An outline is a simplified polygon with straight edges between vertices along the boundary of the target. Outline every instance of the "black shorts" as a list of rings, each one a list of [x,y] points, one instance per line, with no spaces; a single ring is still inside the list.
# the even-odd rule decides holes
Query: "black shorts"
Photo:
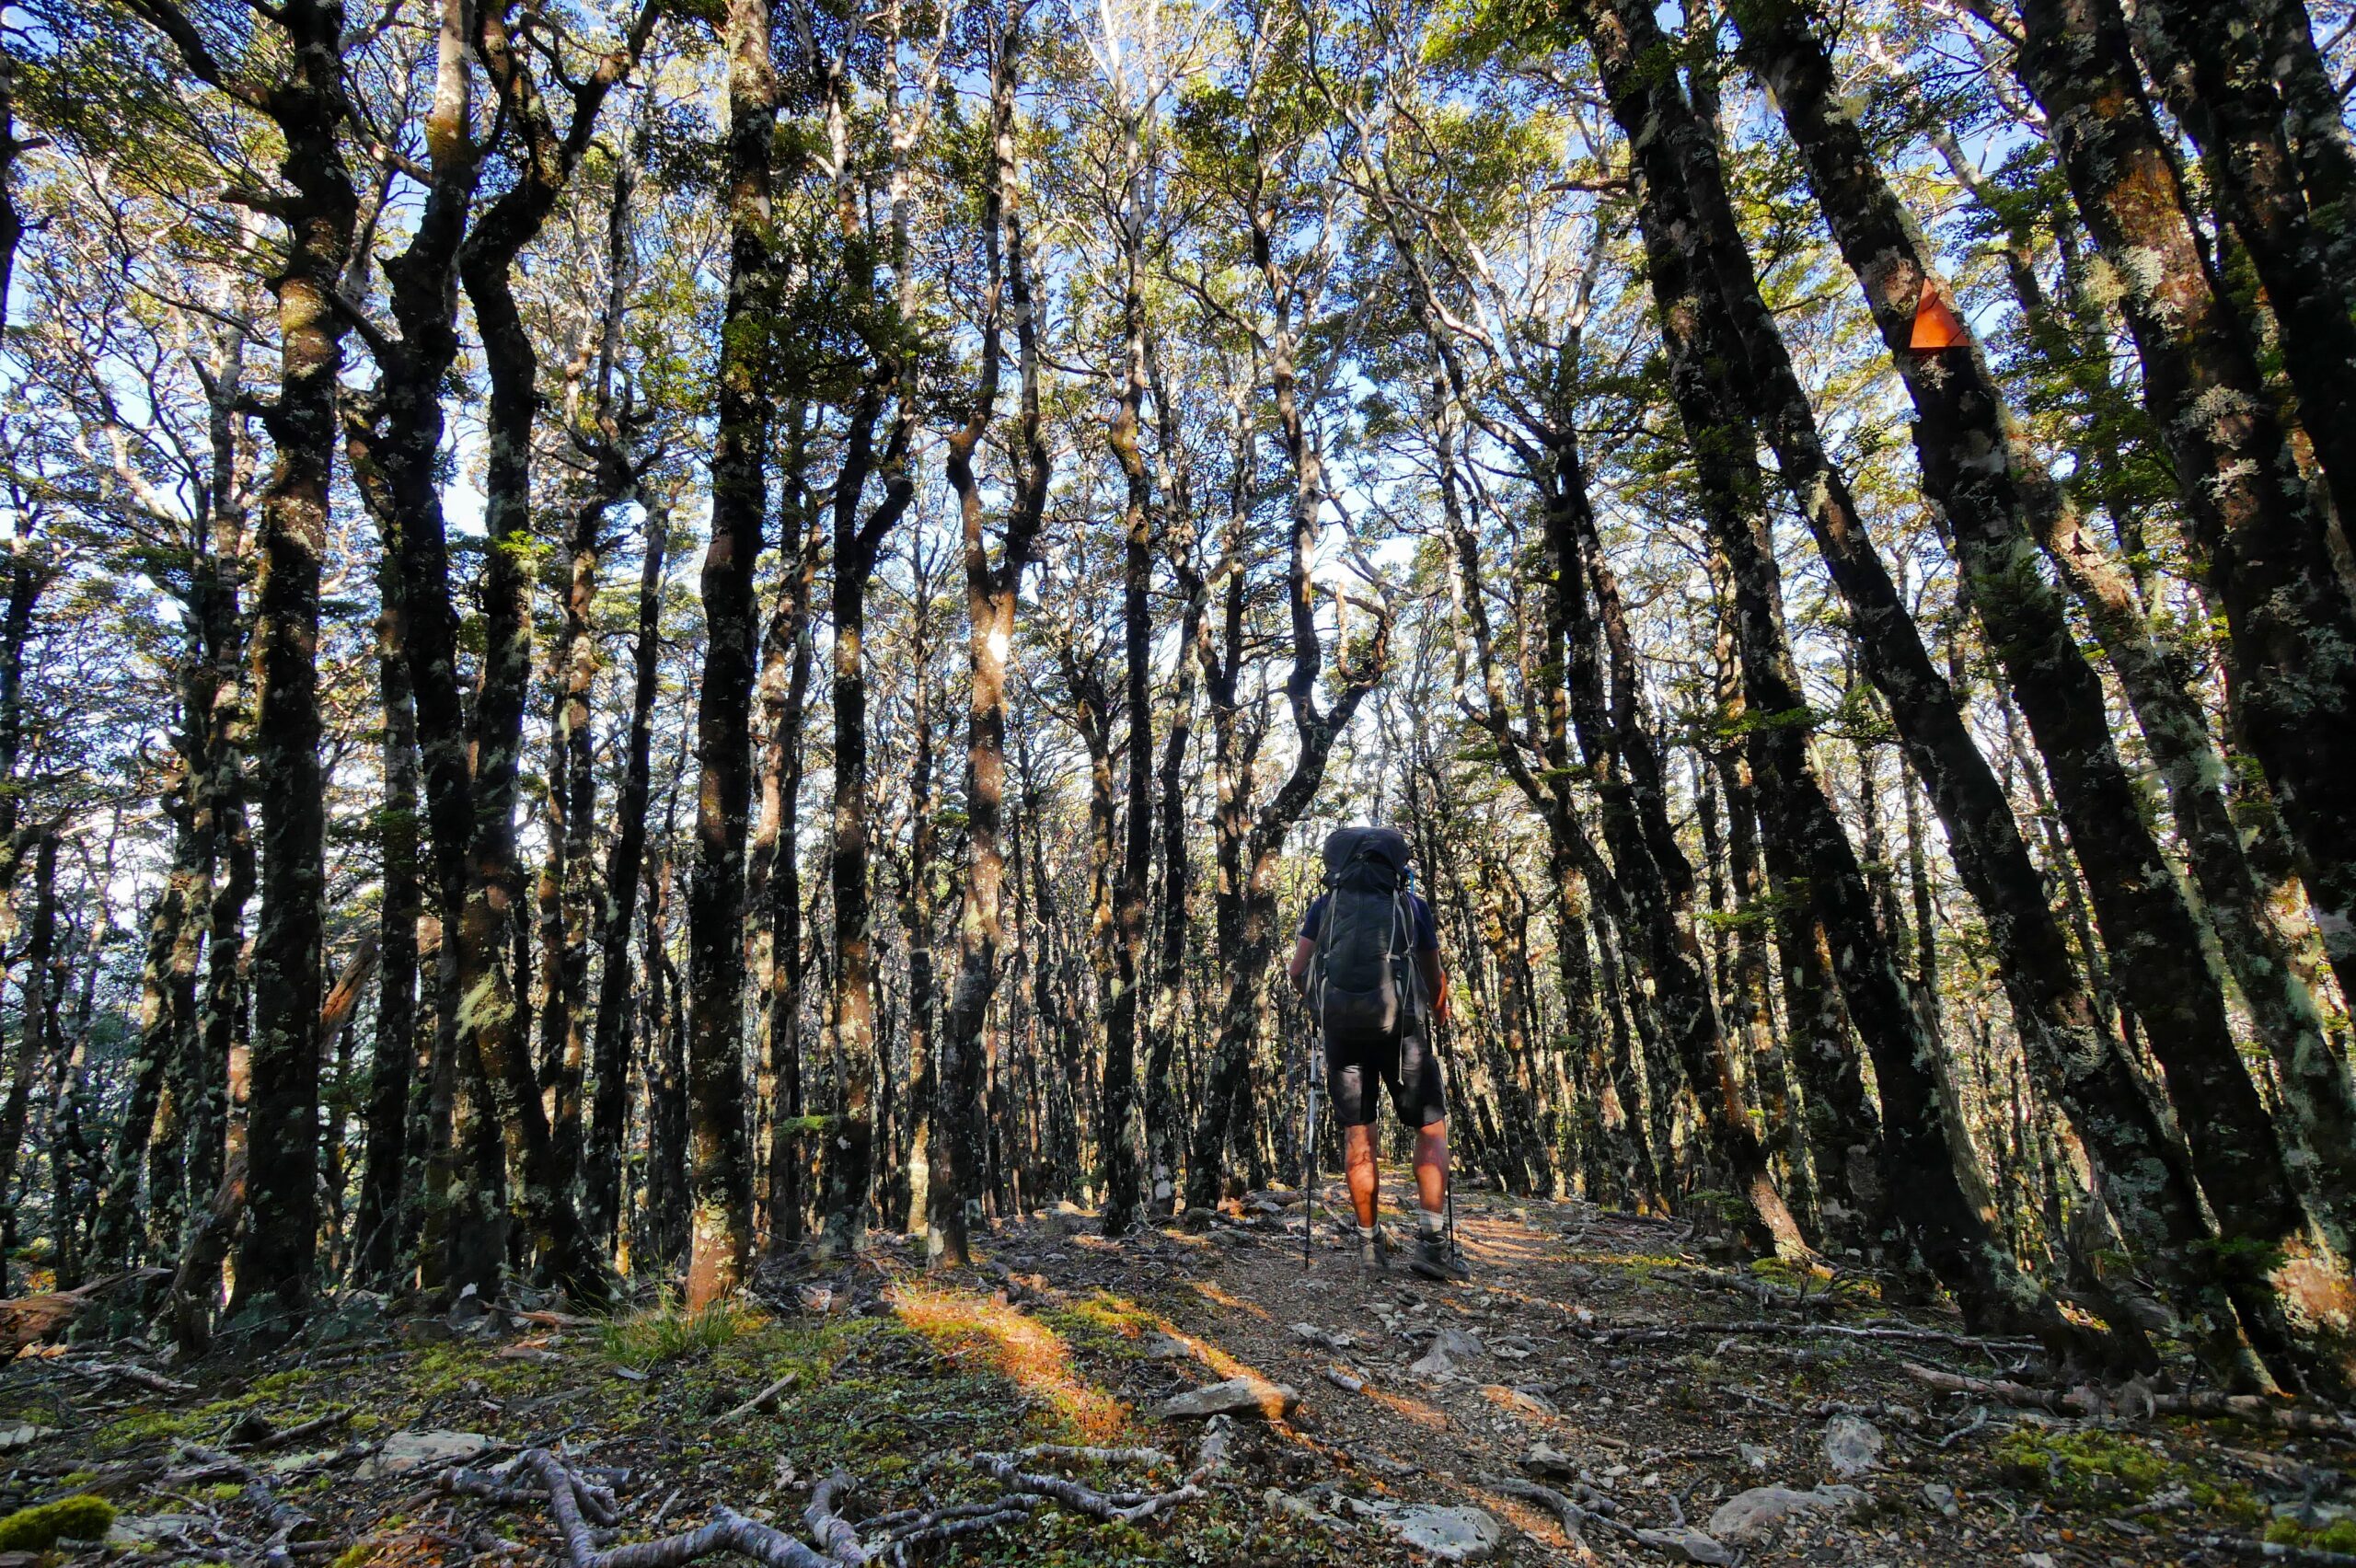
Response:
[[[1337,1122],[1344,1126],[1369,1126],[1378,1119],[1372,1084],[1377,1076],[1389,1092],[1394,1112],[1404,1125],[1416,1130],[1441,1120],[1448,1113],[1441,1065],[1422,1031],[1405,1032],[1396,1041],[1369,1044],[1327,1043],[1327,1085]]]

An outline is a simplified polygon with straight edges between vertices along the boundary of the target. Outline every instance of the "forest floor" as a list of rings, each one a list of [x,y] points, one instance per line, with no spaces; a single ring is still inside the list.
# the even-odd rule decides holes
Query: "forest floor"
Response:
[[[0,1372],[0,1512],[98,1493],[115,1509],[106,1544],[76,1546],[89,1512],[41,1531],[0,1518],[0,1553],[64,1529],[54,1561],[424,1565],[564,1562],[560,1532],[524,1452],[542,1448],[611,1496],[615,1545],[692,1528],[723,1505],[801,1536],[813,1497],[880,1545],[895,1510],[930,1510],[1064,1476],[1103,1493],[1171,1493],[1138,1523],[1103,1522],[1052,1500],[1025,1505],[1027,1517],[918,1550],[912,1562],[999,1563],[1397,1564],[1456,1553],[1516,1563],[2139,1564],[2249,1556],[2258,1538],[2355,1551],[2356,1437],[2286,1436],[2231,1421],[2070,1420],[1928,1389],[1904,1364],[2002,1378],[2026,1353],[1976,1343],[1934,1310],[1888,1309],[1868,1286],[1708,1267],[1682,1227],[1589,1207],[1463,1193],[1458,1216],[1472,1283],[1436,1286],[1403,1271],[1361,1280],[1353,1254],[1329,1240],[1304,1269],[1295,1196],[1255,1194],[1216,1220],[1108,1242],[1077,1212],[999,1228],[973,1274],[927,1274],[917,1249],[886,1244],[845,1270],[764,1274],[751,1304],[695,1318],[657,1308],[602,1320],[463,1306],[448,1318],[386,1320],[364,1298],[345,1304],[309,1347],[167,1371],[124,1343],[29,1352]],[[1203,1423],[1156,1417],[1161,1401],[1240,1377],[1297,1392],[1290,1417],[1219,1420],[1206,1457]],[[997,1480],[973,1458],[1044,1444],[1154,1447],[1160,1457],[1034,1454],[1013,1462],[1031,1481]],[[818,1485],[839,1470],[852,1480],[848,1500]]]

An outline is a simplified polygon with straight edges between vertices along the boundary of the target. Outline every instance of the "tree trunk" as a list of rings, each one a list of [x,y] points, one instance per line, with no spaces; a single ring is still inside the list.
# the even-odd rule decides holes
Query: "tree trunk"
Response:
[[[0,1100],[0,1294],[6,1294],[6,1260],[15,1256],[20,1242],[17,1186],[29,1129],[29,1111],[33,1082],[43,1061],[55,1046],[50,1032],[56,1015],[51,1000],[57,916],[55,876],[57,840],[52,833],[39,836],[36,850],[32,918],[28,924],[18,1021],[18,1041],[4,1100]]]
[[[1185,1192],[1186,1207],[1213,1207],[1219,1198],[1227,1151],[1244,1121],[1262,987],[1280,931],[1273,877],[1285,837],[1315,800],[1334,744],[1389,666],[1391,623],[1381,611],[1364,647],[1339,649],[1335,673],[1341,683],[1330,709],[1321,709],[1316,694],[1324,654],[1311,603],[1311,569],[1326,493],[1322,462],[1299,406],[1293,312],[1299,299],[1278,260],[1273,213],[1255,203],[1249,216],[1253,252],[1275,313],[1268,367],[1279,432],[1292,473],[1287,584],[1292,659],[1285,690],[1297,748],[1293,766],[1285,781],[1251,819],[1241,854],[1240,920],[1232,949],[1223,947],[1217,1043],[1194,1133]],[[1230,662],[1240,645],[1240,602],[1230,599]],[[1221,671],[1231,707],[1235,663]],[[1230,551],[1230,571],[1243,571],[1241,549]],[[1246,466],[1235,477],[1239,490],[1245,485]]]
[[[802,534],[798,561],[790,574],[768,635],[786,650],[786,674],[770,740],[777,803],[776,845],[766,879],[772,961],[763,1037],[774,1086],[769,1143],[762,1158],[762,1178],[768,1200],[773,1246],[800,1241],[803,1224],[803,1172],[807,1162],[791,1124],[803,1113],[801,1054],[803,974],[802,884],[798,835],[800,796],[807,749],[803,732],[814,653],[811,625],[814,587],[825,536],[814,524]]]
[[[1658,40],[1651,13],[1626,0],[1612,0],[1612,16],[1590,30],[1615,117],[1628,133],[1639,165],[1648,274],[1670,357],[1671,387],[1701,482],[1703,509],[1729,578],[1749,730],[1747,747],[1769,834],[1807,869],[1807,894],[1826,932],[1844,1000],[1873,1058],[1882,1101],[1882,1152],[1898,1213],[1925,1260],[1957,1295],[1969,1320],[2041,1335],[2059,1354],[2078,1350],[2080,1339],[2052,1302],[2004,1256],[1958,1169],[1971,1151],[1950,1147],[1938,1104],[1937,1043],[1921,1025],[1877,917],[1876,901],[1816,773],[1804,736],[1809,714],[1783,625],[1781,587],[1760,474],[1750,457],[1759,442],[1728,382],[1711,368],[1742,353],[1710,252],[1725,241],[1693,213],[1694,165],[1715,179],[1715,134],[1677,95],[1675,81],[1642,78],[1634,64]]]
[[[1923,352],[1910,347],[1916,308],[1926,289],[1936,291],[1911,219],[1882,175],[1854,119],[1837,105],[1831,65],[1799,0],[1764,0],[1739,8],[1744,55],[1773,91],[1835,237],[1857,276],[1918,412],[1914,432],[1926,492],[1945,515],[1976,606],[2050,768],[2059,806],[2127,1000],[2145,1025],[2179,1104],[2202,1108],[2185,1121],[2201,1188],[2230,1232],[2297,1248],[2304,1225],[2270,1123],[2233,1043],[2216,976],[2191,956],[2203,952],[2198,924],[2142,820],[2139,801],[2110,739],[2101,682],[2078,649],[2057,595],[2035,567],[2036,514],[2068,503],[2018,434],[1976,345]],[[2155,1207],[2148,1192],[2122,1201],[2154,1212],[2127,1220],[2131,1229],[2181,1253],[2207,1229],[2187,1194],[2171,1194]],[[2288,1373],[2277,1309],[2262,1281],[2226,1281],[2253,1340],[2267,1343],[2278,1376]]]
[[[2310,510],[2286,434],[2275,418],[2249,340],[2218,286],[2187,212],[2167,148],[2141,95],[2123,21],[2108,0],[2043,0],[2028,7],[2020,76],[2050,113],[2063,167],[2093,238],[2119,285],[2117,296],[2142,363],[2146,401],[2173,456],[2193,541],[2204,559],[2207,587],[2225,613],[2241,733],[2262,767],[2294,843],[2342,990],[2356,995],[2356,821],[2343,784],[2356,767],[2356,613],[2332,565],[2322,520]],[[2216,863],[2202,880],[2216,918],[2234,920],[2243,903],[2229,888],[2240,842],[2226,824],[2229,845],[2187,824],[2196,870]],[[2200,719],[2166,703],[2143,722],[2156,750],[2189,754],[2169,771],[2199,773],[2207,736],[2177,733]],[[2252,1007],[2302,1041],[2294,1001],[2268,1008],[2270,988],[2260,972]],[[2322,1067],[2304,1043],[2292,1046],[2286,1079],[2309,1084]]]
[[[476,47],[525,155],[520,177],[494,202],[459,248],[458,266],[479,328],[490,382],[485,490],[484,651],[471,728],[473,824],[456,934],[461,1034],[479,1066],[512,1162],[523,1180],[516,1202],[535,1274],[580,1297],[596,1298],[606,1287],[602,1265],[581,1224],[572,1188],[575,1171],[561,1162],[525,1035],[524,977],[508,938],[520,916],[523,887],[514,822],[525,705],[530,682],[529,556],[532,436],[537,408],[537,352],[513,294],[512,270],[556,205],[595,129],[598,109],[642,50],[655,14],[641,8],[623,41],[571,89],[572,121],[560,133],[533,77],[528,57],[511,29],[513,0],[479,16]],[[489,1293],[496,1278],[471,1281]]]
[[[383,797],[378,827],[382,873],[379,995],[368,1107],[364,1170],[356,1216],[355,1278],[369,1285],[389,1281],[402,1236],[411,1077],[417,1033],[418,924],[422,911],[419,853],[419,773],[415,704],[407,667],[398,563],[388,556],[379,580],[386,603],[378,620],[379,683],[385,726],[382,766]]]
[[[957,964],[943,1028],[931,1118],[928,1256],[962,1266],[971,1262],[970,1228],[980,1215],[986,1150],[986,1032],[1005,929],[1005,846],[1006,678],[1011,655],[1022,575],[1034,556],[1052,475],[1041,400],[1041,358],[1020,192],[1016,108],[1022,40],[1020,8],[993,41],[990,78],[991,170],[983,195],[984,281],[981,363],[966,421],[950,435],[946,469],[959,505],[968,629],[967,867],[960,915]],[[1015,324],[1019,393],[1011,503],[997,562],[990,558],[982,498],[973,462],[993,416],[1000,381],[1005,317]]]
[[[729,59],[727,160],[730,270],[717,380],[717,436],[713,452],[711,531],[700,585],[708,631],[697,709],[698,849],[690,883],[687,1066],[692,1142],[693,1227],[686,1300],[695,1309],[729,1294],[741,1284],[750,1257],[752,1190],[743,1077],[745,857],[752,775],[749,725],[757,637],[754,573],[762,545],[769,402],[763,384],[775,323],[769,240],[773,143],[779,91],[768,40],[773,22],[770,0],[730,0],[725,32]]]
[[[864,651],[867,587],[883,538],[907,502],[913,487],[905,472],[895,470],[887,480],[887,493],[866,519],[860,518],[859,502],[874,459],[872,438],[893,373],[879,370],[860,393],[845,462],[837,481],[834,518],[832,694],[835,732],[831,885],[835,919],[832,1055],[841,1096],[841,1124],[827,1146],[820,1250],[828,1256],[852,1254],[862,1245],[873,1172],[876,1005],[870,864],[866,671]],[[904,451],[906,419],[895,421],[893,451]]]
[[[1128,171],[1118,218],[1123,241],[1122,369],[1117,407],[1107,439],[1125,478],[1122,571],[1126,768],[1120,867],[1114,899],[1113,989],[1104,1001],[1106,1025],[1103,1224],[1107,1235],[1125,1234],[1146,1216],[1141,1189],[1145,1154],[1138,1140],[1135,1078],[1141,992],[1146,978],[1149,887],[1153,848],[1150,588],[1153,501],[1151,479],[1141,443],[1141,413],[1148,388],[1145,307],[1141,274],[1149,176],[1131,132]]]
[[[651,748],[661,661],[661,624],[671,509],[667,498],[650,501],[646,510],[633,662],[632,698],[622,783],[615,804],[615,834],[607,850],[604,875],[605,897],[599,917],[600,979],[591,1052],[591,1104],[583,1203],[584,1224],[593,1244],[611,1252],[622,1216],[622,1165],[629,1071],[625,1050],[630,1024],[631,972],[629,951],[643,867],[651,781]]]
[[[2137,10],[2146,35],[2156,42],[2154,76],[2180,124],[2200,149],[2212,202],[2245,249],[2280,327],[2279,351],[2339,516],[2356,519],[2356,275],[2333,252],[2327,232],[2314,220],[2286,127],[2286,105],[2269,70],[2262,6],[2208,4],[2205,0],[2143,0]],[[2116,0],[2039,0],[2022,8],[2027,35],[2020,62],[2061,92],[2103,100],[2054,125],[2065,146],[2075,133],[2094,133],[2081,155],[2115,160],[2109,170],[2085,169],[2090,178],[2148,181],[2163,217],[2181,213],[2181,196],[2139,158],[2122,158],[2117,119],[2145,116]],[[2209,281],[2201,267],[2177,288]],[[2071,84],[2052,80],[2056,72],[2078,74]],[[2342,652],[2341,680],[2356,655]],[[2195,424],[2217,421],[2213,413],[2193,415]]]
[[[254,1004],[246,1216],[229,1310],[251,1309],[261,1318],[266,1340],[293,1330],[310,1303],[318,1228],[318,1068],[325,816],[317,664],[321,565],[326,552],[344,317],[333,303],[356,228],[358,198],[344,166],[338,136],[346,114],[341,63],[343,8],[336,0],[296,0],[276,13],[290,47],[283,75],[270,90],[272,117],[286,144],[280,172],[297,195],[284,213],[291,248],[275,284],[282,350],[281,389],[266,418],[278,464],[261,497],[252,644],[255,686],[252,755],[262,826],[259,883],[261,905],[250,960]]]

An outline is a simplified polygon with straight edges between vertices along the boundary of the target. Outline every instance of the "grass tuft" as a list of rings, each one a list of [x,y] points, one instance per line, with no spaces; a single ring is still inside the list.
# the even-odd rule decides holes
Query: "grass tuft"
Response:
[[[716,1302],[690,1312],[669,1301],[609,1321],[601,1330],[601,1348],[609,1360],[639,1370],[662,1363],[706,1355],[730,1344],[756,1331],[764,1321],[758,1313],[732,1301]]]

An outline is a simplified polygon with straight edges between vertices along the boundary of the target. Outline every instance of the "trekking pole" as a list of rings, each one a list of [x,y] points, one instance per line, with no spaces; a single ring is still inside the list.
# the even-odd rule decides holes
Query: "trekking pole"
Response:
[[[1463,1257],[1455,1222],[1453,1204],[1453,1149],[1443,1170],[1445,1225],[1450,1261],[1460,1266],[1463,1265]],[[1453,1019],[1434,1020],[1446,1028],[1451,1048],[1453,1042]]]
[[[1301,1156],[1301,1174],[1304,1216],[1303,1268],[1307,1272],[1312,1265],[1317,1155],[1315,1106],[1318,1043],[1312,1039],[1304,1054],[1304,1114],[1305,1135]]]

